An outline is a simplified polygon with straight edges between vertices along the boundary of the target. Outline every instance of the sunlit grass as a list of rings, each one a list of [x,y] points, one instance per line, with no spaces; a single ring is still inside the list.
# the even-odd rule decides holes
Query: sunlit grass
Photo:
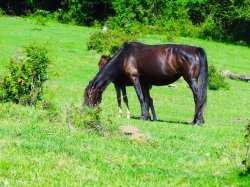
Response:
[[[159,121],[155,122],[137,120],[140,116],[140,106],[135,92],[132,87],[128,87],[128,97],[133,119],[127,120],[124,106],[124,118],[117,118],[117,107],[115,90],[112,84],[105,91],[103,97],[101,118],[105,119],[111,116],[113,121],[112,128],[116,130],[107,136],[102,136],[92,131],[78,130],[71,130],[65,123],[48,119],[45,111],[38,108],[7,104],[0,104],[0,185],[21,186],[169,186],[250,186],[250,176],[240,176],[241,165],[244,155],[244,127],[250,119],[250,83],[229,80],[231,86],[230,90],[208,91],[208,101],[205,113],[206,124],[200,128],[182,124],[192,120],[194,109],[193,95],[183,79],[175,83],[176,88],[164,87],[153,87],[151,93]],[[59,77],[52,77],[47,83],[49,91],[44,95],[62,111],[66,104],[72,104],[81,105],[83,92],[85,87],[98,71],[97,63],[100,55],[93,51],[87,51],[87,43],[90,33],[96,29],[55,23],[48,23],[44,26],[38,25],[35,20],[20,18],[14,18],[0,17],[0,74],[2,74],[12,55],[31,41],[47,42],[55,69],[59,72]],[[177,38],[174,42],[200,46],[206,49],[209,64],[213,64],[222,69],[228,69],[233,72],[250,74],[250,49],[246,47],[188,38]],[[118,130],[121,125],[134,125],[149,137],[149,141],[145,142],[131,139],[120,134]],[[154,35],[143,38],[142,42],[151,44],[164,43],[161,36]]]

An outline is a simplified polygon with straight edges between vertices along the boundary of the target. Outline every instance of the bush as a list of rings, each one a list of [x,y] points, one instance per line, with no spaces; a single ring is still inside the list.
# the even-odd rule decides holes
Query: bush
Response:
[[[245,158],[242,162],[243,168],[244,169],[242,174],[246,174],[244,175],[250,174],[250,120],[248,124],[246,127],[245,142],[246,153],[245,154]]]
[[[208,67],[208,86],[210,90],[213,90],[226,89],[226,90],[230,88],[230,86],[228,82],[226,82],[225,77],[221,76],[218,71],[215,67],[215,66],[212,65]]]
[[[64,10],[60,9],[54,13],[54,18],[60,22],[63,23],[73,23],[75,22],[73,18],[72,17],[71,12],[65,12]]]
[[[90,131],[95,132],[102,136],[107,136],[115,130],[116,129],[112,126],[113,122],[111,116],[107,116],[106,119],[101,118],[101,108],[99,107],[94,109],[86,108],[82,108],[82,106],[76,106],[72,104],[67,104],[63,109],[65,110],[60,112],[63,116],[61,119],[64,117],[66,123],[68,127],[72,130],[86,130]]]
[[[50,12],[49,11],[37,9],[34,13],[33,16],[36,16],[34,17],[39,16],[47,18],[50,18],[51,16]]]
[[[24,51],[18,51],[12,58],[9,65],[7,70],[0,84],[1,92],[0,100],[5,102],[12,101],[16,103],[20,103],[24,105],[35,105],[38,100],[40,100],[43,93],[44,85],[45,82],[48,78],[47,70],[50,63],[48,56],[48,51],[44,45],[32,43],[25,47]]]
[[[45,25],[47,24],[45,23],[53,19],[53,13],[52,15],[49,11],[43,10],[37,9],[39,10],[36,10],[33,14],[29,15],[33,17],[36,19],[38,25],[46,26]]]
[[[120,48],[124,42],[138,41],[137,40],[137,34],[133,34],[127,33],[124,31],[120,29],[116,30],[100,31],[99,31],[92,34],[88,43],[88,49],[93,49],[100,53],[108,53],[112,55],[116,53]]]
[[[74,105],[69,105],[65,107],[66,109],[66,122],[69,127],[74,128],[78,128],[83,129],[81,128],[88,129],[93,129],[99,131],[101,127],[100,116],[101,109],[99,108],[95,109],[91,109],[73,106]]]
[[[225,39],[225,34],[221,25],[222,25],[222,23],[218,21],[218,22],[215,21],[212,16],[208,16],[205,21],[202,25],[201,27],[201,31],[199,35],[200,38],[211,39],[221,40]]]
[[[0,7],[0,17],[4,15],[5,15],[4,9],[3,11]]]
[[[37,16],[36,19],[38,25],[45,26],[47,21],[46,18],[39,16]]]

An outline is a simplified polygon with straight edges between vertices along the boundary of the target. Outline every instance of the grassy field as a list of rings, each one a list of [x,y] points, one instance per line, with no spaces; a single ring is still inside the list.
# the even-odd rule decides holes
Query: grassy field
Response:
[[[250,84],[244,82],[229,80],[231,86],[230,90],[222,91],[208,91],[208,101],[205,113],[206,124],[201,127],[194,127],[182,123],[192,120],[194,106],[192,94],[186,83],[181,79],[174,84],[178,87],[153,87],[151,94],[154,101],[157,116],[159,120],[155,122],[137,120],[140,115],[140,109],[136,94],[133,88],[128,88],[128,97],[133,119],[117,118],[117,107],[115,90],[112,83],[104,93],[103,97],[101,118],[105,122],[108,117],[114,122],[107,127],[111,129],[107,134],[99,134],[94,131],[79,129],[74,131],[64,123],[64,119],[52,121],[48,118],[47,111],[40,108],[28,107],[12,104],[0,104],[0,186],[146,186],[250,186],[250,176],[241,176],[241,162],[244,158],[245,151],[244,144],[244,128],[250,118]],[[21,49],[30,42],[47,42],[54,68],[58,71],[60,77],[53,77],[46,83],[50,91],[45,97],[63,112],[69,104],[81,105],[84,88],[98,71],[97,63],[100,56],[94,51],[87,51],[87,43],[90,33],[96,29],[55,23],[48,23],[44,26],[38,24],[35,20],[13,17],[0,17],[0,75],[4,72],[10,58],[16,50]],[[178,38],[173,42],[197,45],[205,48],[208,56],[208,62],[223,70],[227,69],[235,73],[241,73],[250,74],[250,48],[222,43],[189,38]],[[118,132],[121,125],[131,125],[137,127],[148,139],[131,139]],[[161,36],[149,35],[140,40],[145,43],[152,44],[165,43]]]

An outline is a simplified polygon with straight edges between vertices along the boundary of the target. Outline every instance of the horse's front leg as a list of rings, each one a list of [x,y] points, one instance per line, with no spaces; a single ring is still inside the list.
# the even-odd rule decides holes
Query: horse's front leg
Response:
[[[119,118],[122,117],[122,113],[121,102],[121,90],[119,85],[115,84],[116,93],[117,95],[118,109],[118,116]]]
[[[121,88],[123,96],[123,100],[126,106],[127,112],[127,119],[130,119],[130,110],[128,104],[128,100],[126,91],[126,87],[125,86],[121,86]]]
[[[138,97],[141,107],[141,119],[144,120],[149,120],[150,118],[149,111],[148,113],[147,107],[143,94],[141,86],[139,79],[139,77],[137,77],[133,76],[132,78],[131,76],[131,80],[133,83]]]

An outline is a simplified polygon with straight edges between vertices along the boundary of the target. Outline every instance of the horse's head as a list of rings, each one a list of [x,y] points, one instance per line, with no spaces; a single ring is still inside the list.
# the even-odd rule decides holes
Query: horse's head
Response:
[[[99,64],[99,69],[100,69],[107,63],[111,60],[111,57],[110,56],[102,55],[99,61],[98,66]]]
[[[92,83],[91,81],[87,87],[86,87],[84,95],[84,107],[88,107],[95,108],[100,104],[102,99],[102,95],[101,91],[97,88],[96,89],[95,84]]]

